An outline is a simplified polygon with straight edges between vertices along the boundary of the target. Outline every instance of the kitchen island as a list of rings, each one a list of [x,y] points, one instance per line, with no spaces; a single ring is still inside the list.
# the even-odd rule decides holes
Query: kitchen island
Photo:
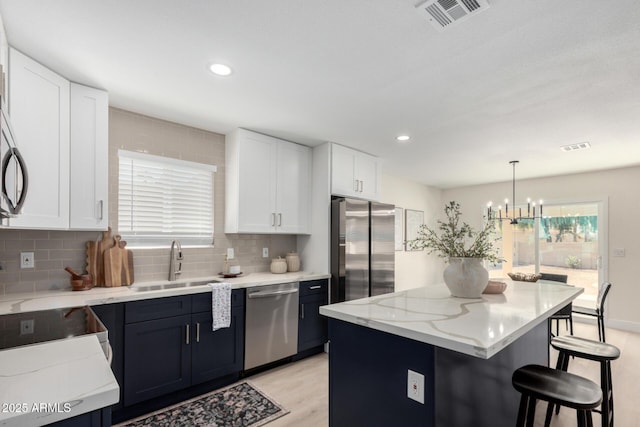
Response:
[[[329,317],[329,390],[330,426],[370,425],[471,426],[514,426],[520,397],[510,383],[514,369],[529,363],[549,365],[549,334],[548,317],[570,302],[583,292],[582,288],[540,281],[536,283],[506,281],[509,286],[503,294],[483,295],[481,299],[453,298],[444,284],[419,288],[320,307],[320,313]],[[414,373],[418,374],[418,390],[411,390],[408,377]],[[419,384],[419,375],[423,376],[424,385]]]

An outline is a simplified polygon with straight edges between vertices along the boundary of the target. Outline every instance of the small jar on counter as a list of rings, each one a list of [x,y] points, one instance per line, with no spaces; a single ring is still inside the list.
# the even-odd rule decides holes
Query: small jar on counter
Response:
[[[289,252],[286,256],[287,271],[290,272],[296,272],[300,270],[300,260],[299,255],[295,252]]]
[[[279,274],[286,273],[287,271],[287,264],[285,259],[280,257],[271,260],[270,271],[275,274]]]

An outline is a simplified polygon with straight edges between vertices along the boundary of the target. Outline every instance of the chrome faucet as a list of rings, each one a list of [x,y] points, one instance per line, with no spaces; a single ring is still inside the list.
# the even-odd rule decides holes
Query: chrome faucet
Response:
[[[180,241],[174,240],[171,245],[170,256],[169,273],[168,280],[172,281],[176,280],[177,276],[181,274],[181,267],[183,258],[181,246]],[[178,265],[176,269],[176,262],[178,262]],[[177,248],[177,254],[175,253]]]

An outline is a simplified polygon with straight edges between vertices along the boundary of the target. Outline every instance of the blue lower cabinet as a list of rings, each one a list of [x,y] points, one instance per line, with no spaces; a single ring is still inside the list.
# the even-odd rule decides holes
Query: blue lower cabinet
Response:
[[[50,427],[112,427],[111,418],[111,408],[104,408],[63,420],[47,425]]]
[[[112,353],[111,369],[119,385],[120,391],[119,402],[111,406],[112,411],[120,409],[123,405],[124,375],[124,303],[113,303],[94,306],[91,307],[108,331],[108,338]]]
[[[244,297],[237,295],[244,290],[234,290],[230,327],[212,331],[211,294],[207,293],[190,296],[171,297],[127,303],[125,307],[124,348],[124,406],[129,406],[228,375],[242,371],[244,342]],[[132,319],[153,319],[149,320],[131,322]],[[194,312],[207,307],[208,299],[208,311]],[[170,317],[160,317],[168,313]]]
[[[191,352],[188,342],[190,338],[191,315],[185,315],[168,318],[152,320],[125,325],[125,354],[124,403],[127,406],[181,389],[190,386],[191,361]]]
[[[328,304],[328,282],[325,278],[324,280],[315,280],[300,283],[300,298],[298,334],[298,353],[303,352],[310,349],[321,346],[328,341],[327,323],[327,319],[319,313],[319,307]]]
[[[232,307],[232,317],[230,327],[212,331],[212,319],[211,312],[192,314],[192,324],[195,328],[194,342],[191,348],[191,361],[192,365],[191,380],[193,385],[212,380],[230,374],[242,371],[244,356],[244,307]]]

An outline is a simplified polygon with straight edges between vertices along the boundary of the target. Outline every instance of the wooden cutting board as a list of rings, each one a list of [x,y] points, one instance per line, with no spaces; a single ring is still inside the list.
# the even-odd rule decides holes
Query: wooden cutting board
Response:
[[[108,287],[125,286],[133,283],[133,258],[131,252],[125,248],[127,242],[121,242],[121,236],[116,235],[114,239],[114,245],[104,252],[105,285]]]
[[[125,248],[127,241],[120,241],[118,246],[125,251],[124,255],[126,260],[123,260],[124,270],[123,281],[123,285],[130,285],[134,283],[134,271],[133,256],[133,252]]]
[[[93,277],[93,286],[105,286],[104,252],[115,245],[114,240],[111,234],[111,228],[109,227],[107,231],[102,232],[101,240],[87,242],[86,271]]]

